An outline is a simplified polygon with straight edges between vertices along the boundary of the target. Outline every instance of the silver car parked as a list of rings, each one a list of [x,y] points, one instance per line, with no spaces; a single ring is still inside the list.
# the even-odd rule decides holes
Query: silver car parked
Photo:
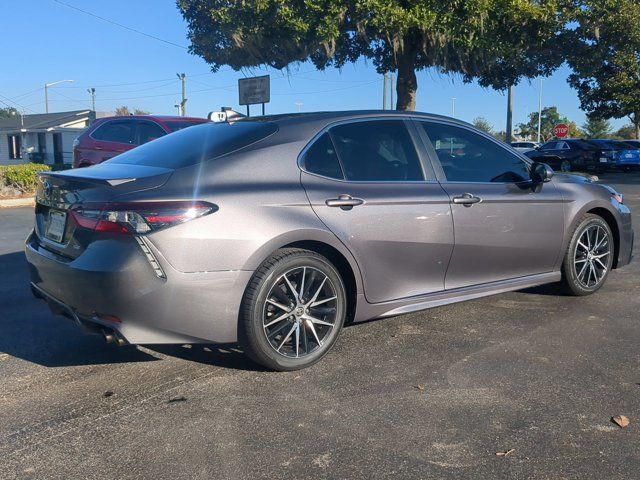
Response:
[[[585,295],[600,289],[611,270],[630,262],[633,238],[630,212],[617,191],[575,175],[556,175],[544,164],[534,163],[467,124],[449,118],[412,112],[364,111],[303,114],[262,117],[197,126],[158,139],[97,166],[79,170],[42,174],[37,193],[35,228],[25,244],[35,296],[46,300],[54,312],[66,315],[88,329],[120,344],[201,343],[239,343],[252,359],[272,369],[291,370],[309,366],[325,355],[335,342],[344,323],[396,315],[463,300],[559,281],[570,294]]]

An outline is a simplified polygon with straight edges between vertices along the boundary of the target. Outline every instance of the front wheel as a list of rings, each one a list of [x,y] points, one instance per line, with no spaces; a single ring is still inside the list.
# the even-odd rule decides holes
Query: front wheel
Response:
[[[612,267],[614,251],[613,235],[609,226],[601,217],[591,214],[586,214],[574,231],[565,256],[562,269],[563,283],[570,294],[579,296],[590,295],[602,287]]]
[[[274,370],[287,371],[305,368],[319,361],[333,346],[344,323],[346,312],[346,295],[343,281],[334,266],[323,256],[311,251],[299,249],[283,249],[274,253],[255,273],[246,290],[241,308],[239,326],[239,339],[247,355],[258,363]]]

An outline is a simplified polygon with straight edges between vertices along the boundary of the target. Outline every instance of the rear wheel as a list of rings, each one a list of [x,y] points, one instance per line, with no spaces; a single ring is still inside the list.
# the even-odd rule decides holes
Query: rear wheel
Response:
[[[572,166],[570,161],[565,159],[566,160],[562,160],[560,167],[561,172],[569,172],[572,170]]]
[[[333,346],[343,325],[346,313],[346,295],[343,281],[334,266],[324,257],[314,252],[300,249],[283,249],[274,253],[255,273],[245,293],[240,315],[239,337],[246,354],[255,361],[271,369],[284,371],[305,368],[319,361]]]
[[[601,217],[591,214],[586,214],[575,229],[564,259],[562,270],[564,285],[570,294],[581,296],[593,293],[603,285],[611,269],[614,251],[613,237],[610,227]]]

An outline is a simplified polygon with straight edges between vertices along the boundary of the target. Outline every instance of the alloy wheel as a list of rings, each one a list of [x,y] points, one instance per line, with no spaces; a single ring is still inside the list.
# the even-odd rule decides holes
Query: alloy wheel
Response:
[[[567,160],[563,160],[560,166],[561,172],[570,172],[571,170],[571,163]]]
[[[611,254],[611,244],[608,232],[601,225],[591,225],[581,234],[577,243],[574,258],[574,268],[576,277],[579,283],[584,287],[589,289],[598,285],[604,278],[608,272],[609,258]]]
[[[293,268],[277,278],[273,284],[264,302],[262,324],[265,335],[270,345],[278,354],[292,358],[303,358],[322,348],[336,326],[338,297],[334,286],[329,278],[322,271],[310,266]]]

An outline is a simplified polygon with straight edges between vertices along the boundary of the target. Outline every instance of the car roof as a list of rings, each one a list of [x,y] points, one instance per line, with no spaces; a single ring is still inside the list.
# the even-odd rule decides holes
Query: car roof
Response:
[[[196,117],[185,117],[181,116],[161,115],[156,115],[151,114],[147,115],[117,115],[99,118],[100,121],[117,119],[115,120],[132,119],[147,119],[163,121],[197,121],[208,122],[208,120],[204,118]]]
[[[243,117],[240,121],[274,122],[280,124],[295,125],[326,123],[331,123],[335,121],[354,119],[360,119],[386,117],[405,118],[416,117],[422,119],[444,121],[455,123],[468,127],[473,125],[457,119],[441,115],[429,113],[414,111],[380,110],[351,110],[347,111],[331,111],[288,113],[283,114],[249,117]]]

